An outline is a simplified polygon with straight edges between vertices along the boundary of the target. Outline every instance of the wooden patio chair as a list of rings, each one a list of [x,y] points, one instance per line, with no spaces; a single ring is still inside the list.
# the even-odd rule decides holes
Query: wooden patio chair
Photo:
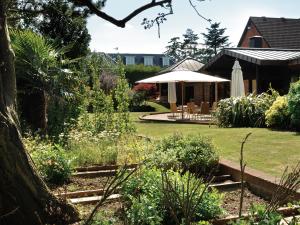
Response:
[[[201,119],[210,114],[209,109],[209,102],[201,102],[200,110],[197,114],[197,116],[200,120]]]
[[[199,111],[199,109],[198,111],[194,102],[190,102],[188,103],[187,104],[187,112],[191,119],[191,115],[193,120],[194,119],[196,118]]]

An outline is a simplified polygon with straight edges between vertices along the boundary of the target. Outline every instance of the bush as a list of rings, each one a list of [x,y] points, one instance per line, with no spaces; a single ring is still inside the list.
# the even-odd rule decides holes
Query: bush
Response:
[[[287,97],[285,96],[278,96],[276,100],[272,105],[269,110],[267,110],[265,114],[266,116],[266,124],[268,127],[279,128],[284,129],[289,128],[290,124],[290,114],[288,110],[288,106]]]
[[[155,108],[147,104],[146,101],[147,99],[145,95],[145,92],[140,92],[132,91],[131,94],[131,99],[130,103],[129,108],[131,112],[151,112],[155,111]]]
[[[141,172],[134,175],[123,185],[122,190],[123,195],[127,201],[127,207],[126,214],[130,224],[175,224],[172,220],[170,209],[165,200],[162,185],[162,176],[160,171],[156,169],[142,169]],[[214,190],[210,191],[205,191],[203,195],[201,194],[205,185],[201,185],[197,190],[194,198],[191,202],[201,202],[197,206],[194,217],[195,221],[203,219],[204,220],[214,218],[222,213],[221,204],[221,195]],[[168,171],[168,175],[172,181],[176,181],[178,183],[178,187],[187,186],[187,175],[181,176],[178,172]],[[182,219],[182,212],[180,211],[181,207],[177,201],[176,204],[176,213],[179,218]],[[178,195],[186,195],[186,193],[181,193],[179,188],[177,192],[171,194]],[[192,177],[193,181],[198,178]]]
[[[292,127],[296,129],[298,131],[300,131],[300,81],[291,84],[290,89],[288,95],[288,109],[291,115],[291,123]]]
[[[69,180],[70,177],[72,172],[71,164],[71,160],[68,160],[63,149],[60,146],[56,145],[48,145],[46,146],[48,147],[43,150],[37,150],[33,151],[32,156],[34,162],[37,167],[38,170],[46,181],[55,184],[61,184]]]
[[[158,66],[144,66],[143,64],[139,64],[137,65],[127,65],[125,68],[125,76],[128,81],[132,86],[136,84],[134,83],[139,80],[145,79],[153,76],[162,69]]]
[[[154,153],[152,157],[150,157],[149,164],[153,166],[161,167],[166,168],[176,168],[185,171],[189,170],[189,171],[197,173],[203,175],[209,173],[217,165],[218,161],[217,149],[213,144],[210,139],[203,137],[200,135],[194,135],[184,136],[177,134],[173,134],[175,135],[165,138],[161,141],[155,146]]]
[[[66,153],[70,159],[72,157],[72,166],[84,166],[96,164],[98,165],[117,164],[122,165],[126,163],[128,164],[135,163],[140,163],[143,159],[144,155],[148,150],[148,143],[144,140],[139,138],[134,135],[126,134],[121,135],[120,133],[104,131],[96,134],[90,131],[78,130],[75,129],[70,132],[67,143],[66,148]]]
[[[279,94],[272,89],[267,93],[263,93],[257,96],[252,94],[244,97],[233,97],[221,100],[218,105],[217,111],[216,111],[215,115],[217,119],[218,125],[221,127],[265,127],[265,113],[271,106],[278,96]]]
[[[157,89],[156,84],[151,84],[142,83],[135,85],[133,88],[134,91],[140,93],[140,92],[144,93],[145,97],[148,98],[155,97]]]

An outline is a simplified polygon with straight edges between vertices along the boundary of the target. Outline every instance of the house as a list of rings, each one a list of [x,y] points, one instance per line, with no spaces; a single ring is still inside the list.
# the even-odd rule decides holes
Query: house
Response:
[[[174,63],[172,63],[169,57],[163,54],[143,54],[123,53],[107,53],[111,58],[115,60],[119,57],[121,57],[122,60],[125,65],[130,65],[143,64],[146,66],[154,66],[167,67]]]
[[[286,94],[289,88],[290,82],[298,80],[300,73],[300,19],[277,18],[259,17],[250,17],[242,34],[237,48],[224,48],[204,66],[199,71],[219,76],[230,79],[233,64],[237,58],[241,65],[244,77],[245,89],[247,93],[261,93],[269,89],[270,86],[278,91],[282,94]],[[224,97],[228,97],[230,92],[229,84],[221,84],[219,92]]]

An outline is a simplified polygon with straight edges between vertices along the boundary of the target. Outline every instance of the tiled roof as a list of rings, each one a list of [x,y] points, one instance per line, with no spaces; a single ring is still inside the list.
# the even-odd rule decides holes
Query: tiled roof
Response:
[[[257,29],[261,35],[267,42],[271,48],[295,49],[300,49],[300,19],[282,18],[257,17],[250,17],[246,29],[249,24],[249,22],[253,22]]]
[[[167,68],[160,71],[159,74],[175,71],[195,71],[193,72],[198,71],[202,68],[204,64],[195,59],[188,57],[178,62],[171,66],[167,67]]]
[[[202,69],[203,71],[211,66],[219,59],[224,55],[227,55],[237,59],[239,59],[258,65],[272,65],[287,64],[292,61],[300,58],[300,49],[283,49],[263,48],[225,48],[209,61]]]

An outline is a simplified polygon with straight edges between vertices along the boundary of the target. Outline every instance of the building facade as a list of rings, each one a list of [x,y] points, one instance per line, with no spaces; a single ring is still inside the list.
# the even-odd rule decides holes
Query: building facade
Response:
[[[107,53],[112,59],[117,60],[118,57],[121,57],[122,60],[125,65],[133,65],[142,64],[146,66],[154,66],[167,67],[171,65],[172,63],[169,57],[163,54],[143,54],[123,53]]]

